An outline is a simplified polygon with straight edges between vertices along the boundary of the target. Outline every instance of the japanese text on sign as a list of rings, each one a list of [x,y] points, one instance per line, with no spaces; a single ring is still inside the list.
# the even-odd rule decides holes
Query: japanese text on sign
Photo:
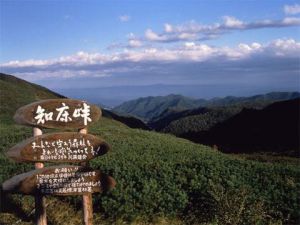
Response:
[[[54,141],[47,141],[41,140],[37,142],[35,141],[31,144],[33,151],[39,153],[36,159],[41,160],[83,160],[87,159],[88,155],[97,156],[100,151],[101,147],[100,145],[96,150],[92,144],[91,146],[90,140],[86,140],[85,138],[76,138],[72,139],[63,140],[59,139]]]
[[[83,118],[84,124],[85,125],[87,125],[87,123],[93,121],[90,117],[90,106],[85,103],[83,103],[83,107],[78,108],[74,109],[73,113],[71,115],[69,112],[69,106],[68,106],[64,103],[62,103],[62,107],[56,108],[55,116],[53,112],[47,112],[44,108],[39,105],[38,106],[36,112],[36,116],[33,118],[37,120],[37,124],[43,124],[47,121],[56,121],[67,122],[65,123],[72,121],[72,118],[79,118],[79,117]]]
[[[46,174],[40,174],[36,175],[37,183],[37,188],[41,193],[46,194],[61,194],[72,193],[77,192],[75,193],[89,192],[89,193],[93,192],[93,187],[100,187],[102,183],[98,180],[93,180],[97,175],[95,171],[90,171],[84,172],[78,171],[78,167],[73,168],[59,168],[55,169],[54,173]]]

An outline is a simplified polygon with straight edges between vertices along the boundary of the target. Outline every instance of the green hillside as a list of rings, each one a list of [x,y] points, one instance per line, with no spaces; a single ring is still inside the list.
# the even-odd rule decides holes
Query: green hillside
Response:
[[[112,192],[93,195],[95,224],[231,224],[296,224],[300,216],[299,196],[300,180],[300,169],[298,163],[288,163],[284,161],[276,163],[262,163],[220,153],[208,147],[169,135],[137,129],[132,129],[117,121],[107,118],[102,118],[89,129],[90,133],[103,137],[106,141],[112,145],[112,152],[91,161],[91,166],[113,176],[117,182],[116,188]],[[4,154],[7,149],[27,137],[31,136],[31,130],[22,126],[14,125],[12,121],[13,112],[19,107],[14,101],[20,104],[26,104],[39,99],[39,97],[23,99],[23,96],[30,96],[31,90],[37,86],[29,84],[29,89],[23,88],[23,95],[17,95],[10,89],[1,88],[1,95],[9,97],[12,93],[11,101],[5,101],[6,109],[1,111],[0,156],[0,183],[12,176],[32,169],[33,165],[26,163],[17,164],[8,159]],[[77,225],[82,224],[81,197],[47,197],[47,212],[49,224]],[[0,224],[33,224],[33,217],[34,199],[30,196],[1,194],[2,209],[0,216]],[[17,88],[19,83],[24,86],[23,81],[14,78],[8,81]],[[39,89],[42,93],[36,96],[50,96],[54,93]]]
[[[28,82],[17,78],[13,76],[1,73],[0,74],[0,115],[1,121],[6,120],[7,122],[11,121],[11,114],[14,114],[16,109],[28,103],[43,99],[55,98],[59,98],[63,97],[63,96],[53,92],[41,86],[34,84]]]

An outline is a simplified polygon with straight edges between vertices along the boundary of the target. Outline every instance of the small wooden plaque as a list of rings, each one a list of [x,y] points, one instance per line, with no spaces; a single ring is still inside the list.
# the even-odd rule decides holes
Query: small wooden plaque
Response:
[[[96,157],[106,154],[110,149],[110,145],[102,139],[90,134],[85,134],[73,132],[62,132],[60,133],[51,133],[29,138],[9,149],[6,153],[8,157],[18,162],[78,162],[87,161]]]
[[[56,166],[39,169],[35,170],[15,176],[4,182],[2,186],[4,191],[33,195],[37,194],[44,195],[80,195],[97,192],[101,192],[109,190],[115,187],[116,183],[114,179],[111,177],[102,173],[98,170],[94,170],[88,167],[72,166],[62,165],[64,166]]]

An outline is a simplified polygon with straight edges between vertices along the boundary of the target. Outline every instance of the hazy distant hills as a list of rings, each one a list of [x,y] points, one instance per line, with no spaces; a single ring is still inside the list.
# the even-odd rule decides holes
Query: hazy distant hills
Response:
[[[257,95],[249,97],[238,97],[230,96],[223,98],[214,98],[209,100],[203,99],[194,99],[179,95],[172,95],[152,97],[140,98],[134,100],[128,101],[112,109],[120,113],[130,114],[142,119],[145,121],[156,121],[166,116],[175,112],[202,107],[220,107],[225,106],[238,105],[251,108],[251,107],[260,108],[265,106],[276,101],[280,101],[292,99],[300,97],[300,92],[273,92],[267,94],[261,95]]]
[[[277,102],[270,105],[261,110],[251,109],[245,109],[232,117],[222,122],[217,124],[210,129],[200,132],[190,132],[179,135],[195,142],[218,146],[223,152],[253,152],[257,151],[266,152],[270,151],[279,153],[288,152],[291,154],[299,156],[300,145],[299,140],[300,134],[299,130],[300,118],[300,98],[292,100]]]
[[[179,95],[172,95],[152,97],[139,98],[135,100],[128,101],[112,109],[115,111],[122,113],[130,114],[142,119],[146,121],[149,121],[158,116],[166,110],[169,109],[169,110],[173,109],[177,111],[182,110],[195,108],[199,106],[199,102],[198,100]]]

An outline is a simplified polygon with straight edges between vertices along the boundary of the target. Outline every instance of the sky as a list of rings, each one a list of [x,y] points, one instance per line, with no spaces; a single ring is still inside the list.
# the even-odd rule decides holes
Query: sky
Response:
[[[178,1],[174,0],[146,1],[100,1],[82,0],[68,1],[64,0],[56,1],[8,1],[0,0],[0,72],[11,74],[26,80],[40,84],[54,90],[64,90],[87,89],[105,90],[106,96],[111,91],[115,99],[126,95],[126,88],[131,94],[128,98],[150,95],[176,93],[190,95],[194,97],[211,97],[231,95],[246,95],[271,91],[296,91],[300,89],[299,77],[300,63],[300,5],[300,1],[276,0],[216,0]]]

